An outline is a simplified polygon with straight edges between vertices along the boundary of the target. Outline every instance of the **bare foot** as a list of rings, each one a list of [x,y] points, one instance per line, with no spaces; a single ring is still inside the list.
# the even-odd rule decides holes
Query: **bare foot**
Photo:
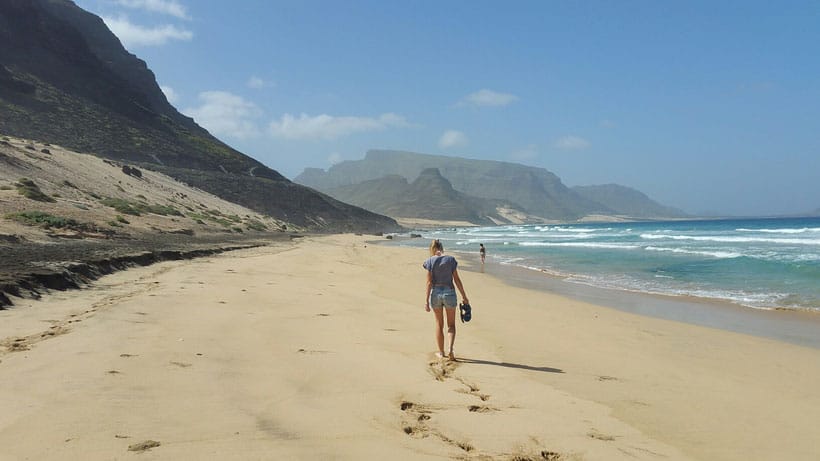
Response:
[[[455,358],[454,352],[451,351],[448,357],[450,361],[456,361],[456,356]]]
[[[435,353],[436,358],[440,360],[444,358],[444,353],[441,351]]]

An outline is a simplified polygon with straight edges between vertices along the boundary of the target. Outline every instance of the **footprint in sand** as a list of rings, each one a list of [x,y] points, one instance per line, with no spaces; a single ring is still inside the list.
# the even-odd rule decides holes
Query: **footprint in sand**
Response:
[[[497,411],[501,411],[498,409],[493,407],[476,405],[472,405],[468,407],[469,412],[485,413]]]
[[[482,401],[486,401],[490,399],[490,395],[486,394],[480,393],[480,389],[477,385],[468,382],[462,378],[456,377],[457,380],[467,387],[467,389],[459,389],[455,391],[457,392],[464,393],[478,397]]]
[[[155,441],[151,440],[147,440],[136,444],[129,445],[128,451],[141,452],[152,449],[152,448],[159,447],[162,443]]]
[[[61,335],[69,332],[70,330],[69,328],[59,325],[52,325],[49,330],[41,334],[40,337],[43,338],[51,337]]]
[[[325,354],[330,353],[330,351],[320,350],[309,350],[302,348],[301,348],[297,350],[298,353],[307,354]]]
[[[457,362],[436,357],[428,362],[428,370],[437,381],[443,381],[452,376],[453,373],[458,366]]]
[[[515,454],[511,455],[511,459],[515,461],[558,461],[582,459],[574,456],[567,458],[563,454],[546,450],[542,450],[539,454]]]
[[[17,338],[10,342],[10,343],[5,344],[9,352],[25,351],[30,349],[29,343],[27,338]]]
[[[448,444],[481,459],[510,459],[516,461],[568,461],[582,459],[573,456],[567,457],[562,453],[536,448],[535,451],[525,452],[518,451],[514,453],[482,453],[478,448],[467,442],[453,439],[436,428],[430,425],[435,409],[441,409],[435,407],[404,400],[399,403],[399,408],[405,415],[402,421],[402,429],[405,434],[414,438],[420,438],[435,437]],[[492,407],[475,405],[468,407],[469,411],[482,413],[500,410]],[[474,392],[478,391],[477,387],[471,386]]]
[[[425,422],[430,420],[432,412],[428,407],[404,400],[400,405],[400,409],[408,416],[402,424],[403,431],[408,435],[416,437],[426,437],[430,434],[430,429]]]
[[[407,401],[402,401],[399,407],[407,416],[402,425],[403,431],[408,435],[417,438],[425,438],[431,436],[435,436],[444,442],[457,447],[464,451],[469,452],[473,451],[474,447],[467,442],[457,441],[449,437],[438,430],[430,427],[427,422],[431,420],[433,412],[431,407]]]
[[[587,433],[587,436],[593,439],[603,441],[615,441],[616,439],[614,436],[603,434],[594,429]]]
[[[59,324],[55,325],[51,325],[48,330],[30,335],[26,337],[8,338],[0,341],[0,347],[5,347],[7,353],[25,351],[30,350],[33,345],[41,341],[54,337],[68,333],[71,329],[64,325]],[[81,320],[74,320],[73,321],[69,321],[66,323],[77,322]]]

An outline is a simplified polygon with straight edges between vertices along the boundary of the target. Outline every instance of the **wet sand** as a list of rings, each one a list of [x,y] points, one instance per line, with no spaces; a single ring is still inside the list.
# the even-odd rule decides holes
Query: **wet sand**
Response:
[[[582,301],[631,313],[762,337],[820,349],[820,313],[791,310],[767,310],[742,306],[725,301],[682,296],[666,296],[601,288],[567,281],[549,274],[516,266],[488,263],[482,268],[477,257],[460,255],[468,270],[485,273],[499,278],[511,285],[560,295]]]

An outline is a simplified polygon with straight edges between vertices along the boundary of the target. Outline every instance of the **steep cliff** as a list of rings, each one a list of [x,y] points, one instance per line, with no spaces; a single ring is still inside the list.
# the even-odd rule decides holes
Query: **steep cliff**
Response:
[[[393,220],[344,204],[325,195],[293,183],[274,170],[226,145],[169,104],[146,63],[127,51],[100,18],[83,10],[69,0],[1,0],[0,8],[0,132],[61,145],[77,150],[158,170],[202,189],[276,218],[318,230],[384,230],[398,227]]]
[[[502,209],[524,213],[514,205],[504,201],[479,198],[456,191],[447,179],[443,177],[437,168],[430,168],[422,171],[412,183],[400,175],[388,175],[381,178],[329,189],[329,194],[342,200],[382,214],[398,218],[419,218],[427,220],[469,222],[475,224],[488,225],[509,223],[507,217],[498,210]]]
[[[565,186],[557,176],[544,169],[506,162],[470,159],[395,151],[371,150],[363,160],[342,162],[330,168],[327,172],[311,169],[297,177],[295,181],[329,193],[339,186],[355,184],[392,174],[401,176],[412,181],[426,168],[437,168],[457,192],[484,199],[505,201],[520,207],[528,213],[547,219],[575,219],[592,213],[612,213],[607,207],[582,197]]]

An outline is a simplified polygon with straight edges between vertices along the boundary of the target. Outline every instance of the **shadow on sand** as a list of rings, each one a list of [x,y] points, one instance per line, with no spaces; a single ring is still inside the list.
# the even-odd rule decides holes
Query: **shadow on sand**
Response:
[[[500,366],[504,367],[527,370],[534,371],[554,373],[564,373],[564,371],[560,369],[549,367],[536,367],[527,365],[505,362],[497,362],[485,360],[465,358],[458,358],[458,362],[466,364],[476,364]]]

